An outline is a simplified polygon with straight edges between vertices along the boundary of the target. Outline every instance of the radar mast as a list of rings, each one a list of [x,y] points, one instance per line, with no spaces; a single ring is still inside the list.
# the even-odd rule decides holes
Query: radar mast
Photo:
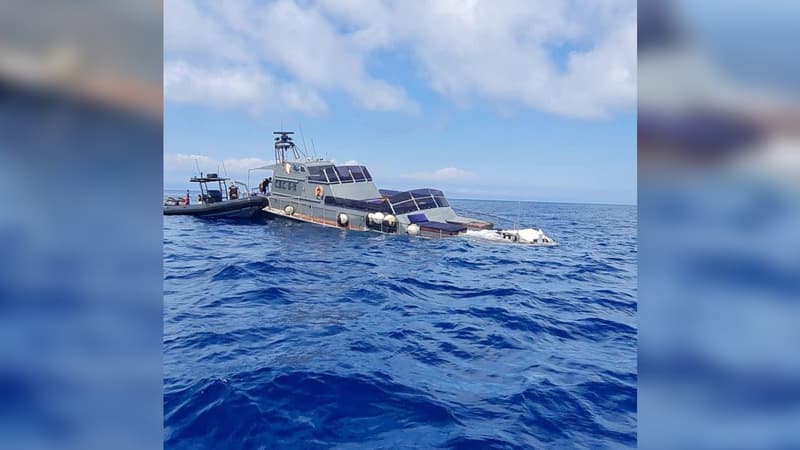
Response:
[[[291,150],[294,160],[299,160],[301,157],[300,149],[298,149],[293,141],[291,136],[295,132],[277,131],[272,133],[276,135],[274,140],[275,158],[277,164],[284,164],[286,161],[286,154],[287,150]]]

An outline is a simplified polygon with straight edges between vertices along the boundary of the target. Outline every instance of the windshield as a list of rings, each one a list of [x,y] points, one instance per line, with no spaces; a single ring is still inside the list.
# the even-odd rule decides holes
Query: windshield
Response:
[[[433,189],[418,189],[410,191],[397,193],[388,197],[389,202],[396,214],[405,214],[411,212],[441,207],[448,207],[449,203],[446,199],[441,191]]]

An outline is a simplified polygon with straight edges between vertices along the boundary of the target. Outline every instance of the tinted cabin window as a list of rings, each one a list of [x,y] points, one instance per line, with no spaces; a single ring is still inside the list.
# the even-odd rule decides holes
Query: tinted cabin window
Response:
[[[394,204],[392,206],[394,210],[398,214],[403,214],[416,211],[417,208],[413,200],[410,199],[406,201]]]
[[[361,167],[357,166],[352,166],[349,168],[351,174],[356,181],[365,181],[365,177],[361,169]]]
[[[397,194],[390,197],[389,199],[392,204],[394,204],[406,201],[411,199],[411,194],[407,192],[402,192]]]
[[[441,191],[432,189],[418,189],[411,191],[394,193],[388,197],[389,202],[391,203],[392,207],[397,214],[403,214],[411,212],[439,207],[448,207],[449,203],[446,199]]]
[[[436,208],[437,206],[432,196],[428,196],[420,197],[415,196],[416,201],[419,208],[421,210]]]
[[[337,165],[336,170],[342,183],[346,183],[354,181],[350,174],[349,168],[346,166],[338,166]]]
[[[366,166],[361,166],[362,171],[367,181],[372,181],[372,177],[368,170]]]
[[[328,166],[324,168],[324,174],[327,176],[327,180],[333,183],[338,183],[339,179],[333,167],[334,166]]]
[[[309,175],[309,179],[313,181],[326,182],[327,180],[323,172],[323,167],[315,167],[313,166],[308,168]]]

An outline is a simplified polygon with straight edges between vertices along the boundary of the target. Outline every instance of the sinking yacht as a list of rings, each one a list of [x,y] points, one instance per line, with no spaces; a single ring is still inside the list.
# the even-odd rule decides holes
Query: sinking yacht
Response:
[[[271,180],[272,188],[269,194],[269,204],[262,210],[271,215],[324,226],[352,230],[404,234],[432,238],[437,238],[470,234],[478,238],[485,236],[492,240],[500,239],[511,242],[546,245],[554,245],[553,241],[539,230],[495,230],[492,222],[461,216],[453,210],[442,191],[428,188],[405,191],[378,189],[367,167],[360,165],[335,165],[332,161],[309,158],[301,152],[292,139],[292,132],[275,132],[275,164],[262,167],[273,172]]]

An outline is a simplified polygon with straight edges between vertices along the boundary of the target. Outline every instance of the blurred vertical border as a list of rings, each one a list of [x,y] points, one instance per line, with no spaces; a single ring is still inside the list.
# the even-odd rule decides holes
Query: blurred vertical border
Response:
[[[0,207],[0,447],[10,449],[45,448],[157,448],[162,445],[161,354],[162,273],[161,269],[162,125],[162,2],[153,0],[5,1],[0,6]]]
[[[74,2],[6,0],[0,7],[0,177],[4,201],[0,208],[0,440],[1,448],[156,448],[162,445],[161,382],[162,2],[147,0],[83,0]],[[800,2],[641,0],[639,4],[639,193],[640,317],[639,445],[644,448],[800,448],[800,360],[796,349],[800,336],[800,64],[794,44],[800,41]]]
[[[684,0],[640,0],[639,5],[638,123],[639,205],[639,446],[645,448],[800,448],[800,289],[800,64],[795,43],[800,42],[800,2],[753,1],[707,2]]]

